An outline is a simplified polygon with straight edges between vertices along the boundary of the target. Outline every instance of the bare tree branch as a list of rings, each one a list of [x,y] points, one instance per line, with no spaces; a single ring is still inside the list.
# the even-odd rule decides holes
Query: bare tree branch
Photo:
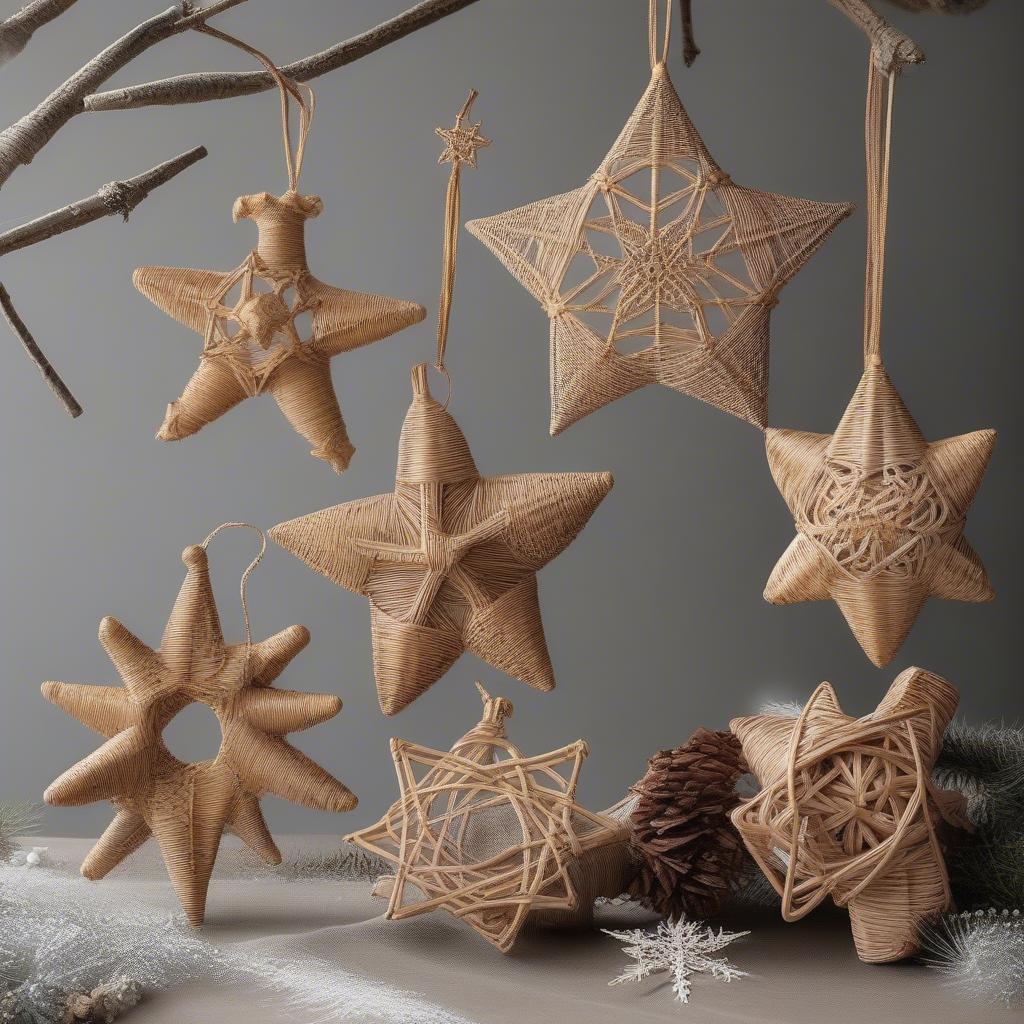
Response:
[[[0,65],[4,64],[22,51],[37,29],[60,16],[73,6],[76,0],[33,0],[0,24]]]
[[[684,63],[686,67],[692,66],[701,51],[695,40],[692,12],[692,0],[680,0]]]
[[[18,336],[29,355],[36,364],[47,384],[60,400],[72,418],[79,416],[83,410],[65,383],[41,350],[14,307],[7,289],[0,282],[0,308],[12,331]]]
[[[51,237],[82,226],[104,217],[119,213],[127,220],[128,214],[156,188],[165,183],[207,155],[205,147],[199,146],[134,177],[123,181],[115,181],[101,187],[96,193],[0,234],[0,257]]]
[[[872,57],[877,68],[886,74],[899,73],[905,65],[921,63],[925,60],[925,53],[911,38],[887,22],[871,5],[867,0],[828,0],[831,4],[864,31],[871,43]]]
[[[190,3],[181,3],[149,19],[113,43],[91,60],[55,90],[32,111],[0,133],[0,188],[18,167],[30,163],[35,156],[70,119],[84,110],[84,99],[115,73],[156,43],[192,28],[212,16],[240,3],[245,0],[221,0],[204,8],[194,9]]]
[[[254,93],[274,88],[275,80],[265,72],[190,74],[91,95],[85,98],[85,108],[90,111],[129,109],[152,105],[172,105],[222,99]],[[404,13],[333,47],[282,67],[282,73],[297,81],[304,82],[344,66],[470,5],[477,0],[423,0]]]

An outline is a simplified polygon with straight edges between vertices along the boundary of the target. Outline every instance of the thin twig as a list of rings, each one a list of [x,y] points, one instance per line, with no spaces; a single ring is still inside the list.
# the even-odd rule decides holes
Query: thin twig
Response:
[[[246,0],[221,0],[205,8],[194,9],[190,3],[180,3],[149,19],[110,45],[57,88],[32,111],[0,133],[0,188],[18,167],[29,163],[70,119],[84,110],[84,99],[124,66],[157,43],[192,28],[196,24]]]
[[[695,41],[692,12],[692,0],[680,0],[683,47],[683,55],[685,66],[691,67],[701,52]]]
[[[223,72],[189,74],[91,95],[85,99],[85,108],[90,111],[122,110],[154,105],[172,105],[222,99],[260,92],[275,87],[275,80],[266,72]],[[477,0],[424,0],[402,14],[326,50],[281,67],[281,73],[294,80],[304,82],[344,66],[470,5]]]
[[[877,13],[867,0],[829,0],[830,4],[842,13],[864,31],[871,43],[873,60],[880,71],[886,74],[899,73],[905,65],[922,63],[925,59],[924,51],[908,36],[893,26]]]
[[[0,234],[0,256],[28,246],[118,212],[127,220],[128,214],[156,188],[165,183],[207,155],[205,147],[199,146],[134,177],[123,181],[115,181],[103,186],[93,195],[67,205]]]
[[[0,24],[0,66],[21,52],[38,29],[67,11],[77,0],[33,0]]]
[[[14,307],[6,287],[0,282],[0,307],[12,331],[18,336],[29,355],[36,364],[49,387],[58,397],[72,418],[79,416],[83,410],[67,386],[41,350]]]

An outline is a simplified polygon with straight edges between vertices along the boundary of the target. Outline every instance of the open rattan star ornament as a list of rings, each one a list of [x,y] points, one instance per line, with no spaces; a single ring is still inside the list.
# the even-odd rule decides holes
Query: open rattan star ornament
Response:
[[[590,875],[600,875],[600,852],[608,851],[610,862],[618,867],[630,832],[624,823],[576,804],[575,791],[588,745],[582,740],[546,754],[529,757],[506,737],[505,720],[512,714],[512,705],[504,698],[492,698],[477,684],[485,705],[481,720],[446,753],[394,738],[391,743],[401,794],[379,823],[347,836],[347,840],[395,864],[395,875],[382,878],[375,892],[389,899],[386,918],[400,920],[441,908],[464,921],[504,953],[509,951],[531,912],[574,911],[599,893],[579,893]]]
[[[868,180],[868,258],[865,301],[865,371],[837,429],[830,435],[780,429],[767,430],[766,451],[772,474],[793,515],[798,534],[773,570],[765,591],[765,600],[778,604],[830,599],[836,601],[866,655],[878,666],[886,665],[901,647],[927,597],[974,602],[990,601],[994,596],[985,568],[964,536],[965,517],[986,472],[997,434],[989,429],[928,443],[886,373],[880,353],[881,310],[894,78],[886,78],[870,62],[866,125]]]
[[[834,690],[827,682],[818,687],[798,717],[768,714],[735,719],[730,724],[742,744],[744,757],[763,790],[732,812],[732,819],[754,859],[782,898],[782,915],[788,921],[798,921],[828,897],[848,910],[858,956],[865,962],[889,962],[912,955],[919,947],[918,930],[921,923],[951,907],[951,894],[937,828],[942,820],[963,826],[963,795],[935,787],[930,778],[945,729],[959,703],[956,689],[943,678],[915,667],[898,675],[875,712],[857,720],[843,713]]]
[[[610,473],[548,473],[484,477],[479,474],[464,435],[446,408],[431,396],[425,363],[412,372],[413,399],[401,432],[394,493],[344,503],[273,527],[270,537],[337,584],[370,598],[374,672],[383,713],[397,713],[435,683],[467,649],[500,670],[541,690],[551,690],[555,681],[540,614],[536,573],[575,539],[613,484]],[[446,203],[443,285],[439,312],[437,369],[447,377],[444,358],[455,268],[460,166],[474,150],[450,142],[445,155],[453,161]],[[455,122],[464,124],[474,93]]]
[[[253,219],[259,231],[258,245],[234,271],[223,272],[154,266],[136,269],[134,285],[162,310],[204,337],[200,364],[180,398],[170,404],[157,437],[169,441],[189,437],[245,399],[268,392],[294,429],[313,446],[312,455],[327,461],[338,474],[346,469],[354,452],[331,379],[331,357],[384,338],[425,318],[425,309],[417,303],[347,290],[320,282],[308,269],[304,239],[305,221],[321,213],[321,199],[296,191],[315,103],[312,89],[307,98],[295,83],[283,77],[263,54],[207,26],[205,32],[238,45],[264,62],[280,86],[289,187],[281,197],[266,192],[239,197],[233,207],[233,220]],[[289,95],[300,109],[299,135],[294,156],[289,140]],[[309,337],[300,333],[298,317],[309,313]]]
[[[848,204],[822,203],[749,189],[733,183],[711,157],[678,98],[666,69],[672,0],[666,0],[665,42],[659,54],[657,42],[657,0],[651,0],[649,10],[651,81],[641,99],[601,166],[581,188],[466,224],[544,308],[550,320],[550,430],[553,435],[614,400],[655,382],[710,403],[763,429],[766,424],[769,357],[769,317],[779,292],[851,209]]]
[[[232,831],[269,864],[282,860],[260,810],[260,798],[267,792],[317,810],[339,812],[356,807],[356,798],[349,789],[285,740],[285,734],[305,729],[334,717],[342,707],[336,696],[276,689],[272,684],[309,641],[309,630],[296,624],[262,642],[252,643],[245,594],[246,580],[259,561],[263,549],[243,575],[242,596],[246,635],[244,644],[225,644],[211,587],[206,547],[219,530],[246,524],[224,524],[200,545],[186,548],[182,557],[188,570],[158,649],[153,650],[111,616],[101,622],[99,638],[122,678],[122,687],[44,682],[43,696],[108,739],[100,748],[68,770],[45,791],[45,802],[60,806],[76,806],[104,799],[113,801],[118,813],[80,867],[85,878],[100,879],[153,836],[159,845],[173,886],[190,923],[198,927],[204,919],[207,890],[223,831]],[[195,701],[211,707],[221,723],[222,743],[214,759],[190,764],[177,759],[163,743],[162,731],[180,710]]]

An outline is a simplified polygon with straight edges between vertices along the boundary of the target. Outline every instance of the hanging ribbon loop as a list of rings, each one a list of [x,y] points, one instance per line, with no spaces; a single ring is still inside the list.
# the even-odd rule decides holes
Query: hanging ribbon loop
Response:
[[[649,12],[648,23],[649,35],[648,40],[650,65],[652,70],[659,64],[666,64],[670,47],[673,0],[664,0],[665,13],[664,22],[664,34],[659,57],[658,39],[659,33],[658,0],[649,0]]]

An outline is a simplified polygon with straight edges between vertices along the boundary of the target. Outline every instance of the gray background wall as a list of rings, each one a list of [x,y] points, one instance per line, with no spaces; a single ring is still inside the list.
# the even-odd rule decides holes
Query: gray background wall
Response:
[[[586,736],[593,748],[580,793],[591,807],[611,803],[643,772],[646,756],[771,698],[803,698],[823,677],[834,681],[849,712],[868,712],[899,669],[917,662],[955,680],[970,718],[1016,718],[1023,710],[1017,661],[1021,613],[1019,256],[1022,98],[1019,52],[1024,9],[1012,0],[998,0],[967,20],[891,14],[924,45],[929,63],[905,76],[897,94],[885,343],[891,375],[929,438],[996,425],[1001,441],[967,527],[1000,595],[992,606],[930,602],[893,666],[877,671],[862,655],[833,604],[772,608],[760,598],[766,576],[792,536],[792,524],[769,476],[759,435],[741,422],[666,389],[647,389],[604,409],[553,441],[547,436],[547,318],[477,241],[465,234],[451,337],[452,407],[485,473],[610,468],[618,482],[579,541],[540,575],[543,610],[559,688],[543,696],[466,657],[426,695],[393,721],[378,713],[371,671],[367,605],[272,546],[250,589],[255,635],[262,637],[298,621],[314,638],[282,682],[295,688],[335,691],[346,701],[341,717],[297,737],[297,744],[359,793],[360,808],[341,819],[266,800],[271,826],[282,831],[340,832],[374,819],[395,793],[386,738],[394,734],[444,748],[478,717],[473,678],[514,700],[513,736],[534,753]],[[177,396],[198,360],[200,342],[133,291],[131,269],[149,263],[232,269],[254,243],[253,225],[230,222],[236,196],[285,186],[275,97],[265,94],[216,104],[80,116],[6,186],[0,201],[2,224],[13,224],[204,142],[211,156],[150,198],[125,226],[113,218],[5,259],[0,274],[32,328],[87,407],[80,421],[69,421],[10,337],[0,395],[4,496],[0,796],[31,798],[97,742],[93,734],[39,697],[40,680],[117,681],[95,633],[108,612],[155,645],[183,576],[180,551],[223,520],[243,518],[265,526],[342,501],[391,489],[398,432],[409,400],[408,366],[432,353],[432,321],[334,362],[335,383],[359,454],[341,479],[311,457],[268,399],[247,402],[191,440],[167,446],[152,439],[167,402]],[[577,186],[597,166],[648,81],[643,0],[483,0],[467,10],[316,83],[320,102],[302,187],[325,198],[325,212],[308,226],[310,264],[325,281],[436,304],[443,185],[434,125],[449,123],[470,85],[481,90],[476,112],[494,143],[464,180],[464,218],[481,216]],[[685,71],[675,45],[671,73],[710,150],[739,183],[821,199],[861,200],[865,41],[823,0],[720,0],[696,4],[701,59]],[[859,376],[864,222],[859,211],[786,289],[773,320],[771,423],[830,432]],[[108,41],[165,4],[81,2],[0,74],[3,123],[13,120]],[[220,21],[285,62],[349,36],[406,7],[404,0],[256,0]],[[120,85],[195,69],[248,67],[243,56],[195,34],[155,48],[114,80]],[[211,549],[221,613],[229,638],[241,636],[236,584],[253,542],[240,532]],[[215,749],[213,721],[189,711],[168,730],[172,750],[194,759]],[[110,817],[106,805],[46,812],[50,833],[97,833]]]

